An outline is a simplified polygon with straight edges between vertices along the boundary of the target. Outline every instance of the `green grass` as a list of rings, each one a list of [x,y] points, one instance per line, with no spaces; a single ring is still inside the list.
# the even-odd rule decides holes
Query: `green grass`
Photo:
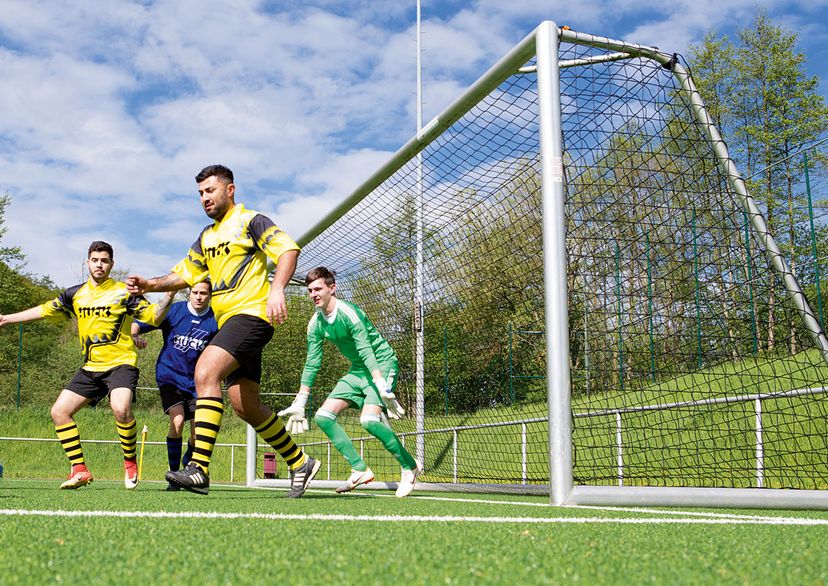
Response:
[[[284,581],[291,584],[363,583],[370,584],[554,584],[562,583],[643,584],[825,584],[828,580],[828,525],[800,526],[742,524],[696,524],[679,510],[665,513],[544,507],[545,499],[528,497],[477,497],[465,500],[458,495],[429,495],[418,492],[408,499],[395,499],[386,492],[336,496],[332,491],[311,490],[301,500],[284,499],[284,492],[215,485],[209,496],[165,492],[161,483],[144,483],[129,493],[117,482],[98,482],[77,491],[56,491],[54,482],[4,479],[0,483],[0,576],[3,584],[83,583],[120,584],[264,584]],[[184,515],[176,518],[57,517],[57,511],[165,512]],[[828,521],[828,513],[763,512],[757,515]],[[239,514],[238,518],[204,518],[201,513]],[[40,516],[9,514],[13,511],[48,511]],[[295,516],[281,519],[253,518],[250,514]],[[688,520],[673,524],[651,522],[679,517]],[[639,519],[640,524],[625,524],[617,520]],[[748,511],[720,511],[751,517]],[[563,522],[577,518],[604,522]],[[503,517],[507,522],[483,522]]]

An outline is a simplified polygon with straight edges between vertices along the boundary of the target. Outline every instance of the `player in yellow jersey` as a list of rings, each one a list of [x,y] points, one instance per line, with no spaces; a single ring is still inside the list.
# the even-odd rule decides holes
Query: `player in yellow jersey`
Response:
[[[267,217],[236,203],[233,171],[222,165],[212,165],[203,169],[196,177],[202,207],[213,223],[204,228],[186,255],[167,275],[149,279],[134,275],[127,278],[128,289],[136,294],[152,291],[167,291],[190,287],[209,278],[213,286],[212,308],[218,322],[219,331],[203,351],[196,365],[195,380],[197,397],[194,417],[196,438],[192,459],[183,470],[167,472],[166,479],[173,484],[199,494],[207,494],[209,490],[209,466],[224,412],[221,383],[225,382],[229,399],[236,413],[285,459],[290,471],[291,487],[288,497],[300,497],[320,468],[320,462],[306,455],[295,443],[280,420],[260,399],[262,351],[273,335],[273,324],[281,324],[288,314],[284,290],[295,270],[299,249],[295,242]],[[272,283],[268,282],[267,258],[277,264]]]
[[[59,439],[72,466],[68,479],[60,487],[64,489],[75,489],[92,482],[93,478],[85,464],[78,429],[73,417],[85,405],[94,405],[108,396],[113,413],[124,456],[125,482],[126,489],[134,489],[138,482],[136,459],[137,426],[132,411],[138,377],[137,355],[131,334],[132,317],[157,325],[162,321],[169,306],[170,297],[153,306],[143,297],[130,294],[125,284],[109,278],[114,262],[112,246],[102,241],[95,241],[89,247],[87,264],[90,276],[87,282],[65,290],[54,300],[18,313],[0,316],[0,326],[37,320],[43,318],[57,319],[77,317],[80,342],[84,352],[84,364],[60,393],[51,410],[51,416]]]

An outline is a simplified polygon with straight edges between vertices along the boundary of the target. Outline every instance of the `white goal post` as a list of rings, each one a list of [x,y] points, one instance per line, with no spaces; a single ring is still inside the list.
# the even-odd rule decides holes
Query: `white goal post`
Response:
[[[547,20],[519,43],[302,238],[299,272],[324,264],[337,270],[340,294],[362,306],[401,357],[400,396],[410,417],[393,427],[426,467],[423,489],[548,493],[553,505],[615,505],[828,508],[828,408],[820,380],[828,361],[828,340],[769,227],[764,210],[751,196],[685,65],[677,55],[651,47],[575,32]],[[314,486],[334,487],[346,477],[341,456],[317,436],[307,449],[326,466]],[[286,486],[287,480],[256,478],[261,449],[251,428],[248,435],[247,485]],[[400,468],[393,461],[381,470],[373,487],[393,488]],[[348,430],[377,461],[384,457],[354,423]]]

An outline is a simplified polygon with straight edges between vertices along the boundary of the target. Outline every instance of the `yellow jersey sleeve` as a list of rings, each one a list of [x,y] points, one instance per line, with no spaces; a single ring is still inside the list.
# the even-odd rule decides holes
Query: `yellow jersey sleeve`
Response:
[[[289,250],[299,250],[299,247],[293,239],[277,226],[268,217],[261,214],[256,214],[249,223],[248,228],[251,237],[257,248],[264,252],[273,262],[278,264],[279,259],[283,253]]]
[[[75,293],[84,285],[80,284],[70,288],[64,291],[56,298],[41,305],[40,307],[43,317],[52,321],[63,321],[75,315],[73,304],[73,300]]]
[[[172,272],[178,274],[190,287],[205,280],[209,274],[209,269],[202,248],[202,236],[209,227],[206,227],[193,244],[188,252],[188,255],[172,268]]]

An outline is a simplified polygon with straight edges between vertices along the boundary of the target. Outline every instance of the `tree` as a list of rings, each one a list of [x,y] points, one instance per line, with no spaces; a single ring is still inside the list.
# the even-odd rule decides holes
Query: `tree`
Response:
[[[12,263],[20,263],[24,260],[24,256],[21,251],[20,247],[6,247],[0,246],[0,261],[7,264]],[[0,196],[0,240],[2,240],[7,231],[5,227],[5,215],[6,209],[11,202],[11,197],[7,194]]]
[[[715,32],[708,33],[701,45],[691,49],[691,65],[698,87],[716,122],[730,140],[731,154],[737,158],[744,176],[756,178],[748,181],[749,190],[762,207],[769,227],[787,253],[792,270],[797,269],[796,226],[803,221],[805,207],[796,189],[801,173],[801,159],[791,157],[797,148],[818,136],[828,124],[828,109],[818,91],[818,78],[807,75],[804,69],[805,56],[796,49],[797,34],[773,24],[764,12],[759,11],[751,25],[737,31],[738,45],[733,47],[726,37],[717,37]],[[777,323],[778,301],[774,296],[776,275],[768,274],[770,297],[764,307],[765,347],[772,351],[780,334],[787,338],[790,352],[797,351],[796,318],[792,313],[785,324]]]

